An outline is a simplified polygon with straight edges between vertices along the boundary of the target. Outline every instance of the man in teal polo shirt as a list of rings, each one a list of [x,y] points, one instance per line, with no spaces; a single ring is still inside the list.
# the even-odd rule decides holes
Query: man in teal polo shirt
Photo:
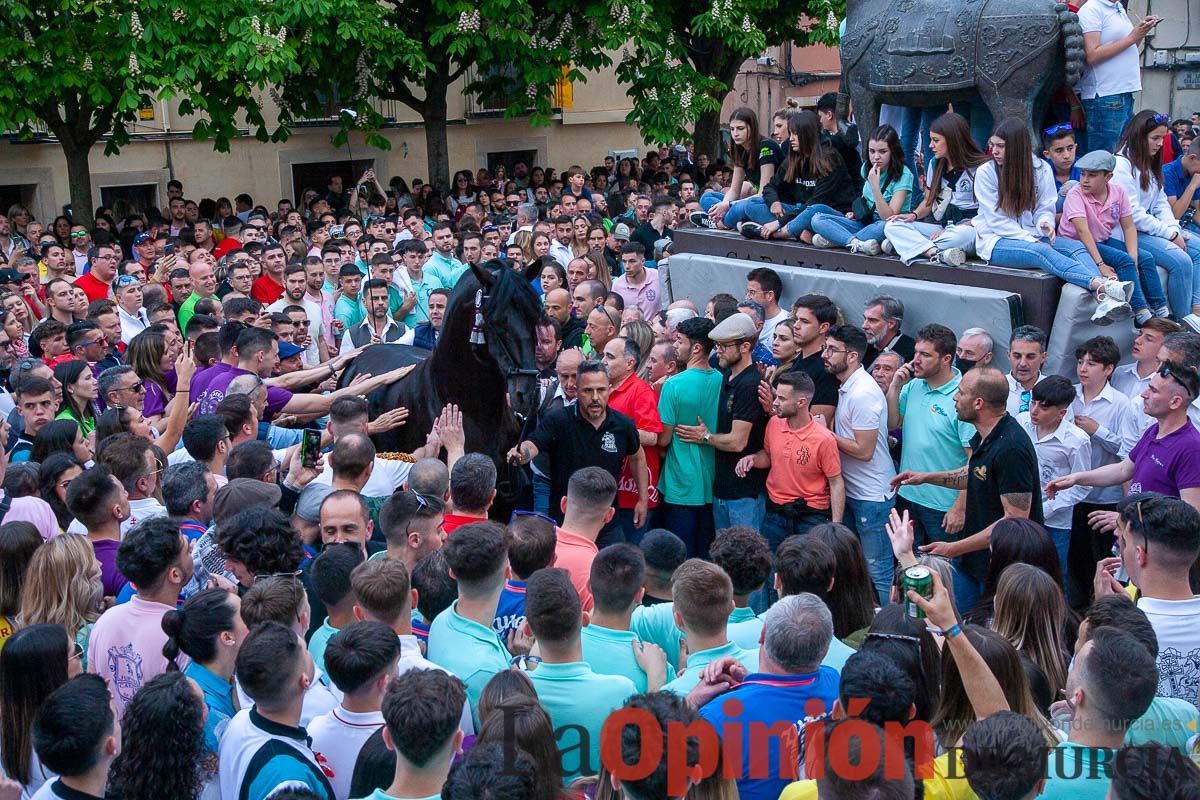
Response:
[[[937,471],[960,469],[968,462],[969,444],[975,433],[974,425],[958,420],[954,402],[962,374],[952,366],[957,344],[955,333],[941,324],[930,324],[917,331],[914,359],[896,371],[887,393],[889,431],[901,427],[903,444],[900,470]],[[899,492],[913,521],[918,545],[934,541],[946,541],[962,530],[966,492],[929,483],[916,486],[902,486]]]
[[[540,648],[542,663],[529,675],[542,705],[549,714],[561,755],[564,777],[568,781],[582,775],[594,774],[600,770],[601,729],[610,713],[623,706],[627,699],[637,693],[633,681],[620,675],[606,675],[595,673],[583,659],[581,640],[583,613],[580,598],[567,573],[560,569],[548,568],[534,572],[527,584],[525,634],[534,636]],[[458,537],[463,529],[458,529],[449,539],[447,547]]]
[[[589,625],[581,633],[583,658],[598,674],[623,676],[632,680],[638,692],[658,691],[665,682],[674,679],[676,671],[667,663],[665,653],[654,644],[642,642],[630,629],[630,621],[635,609],[639,607],[644,594],[645,560],[641,550],[633,545],[623,543],[608,546],[597,554],[592,563],[590,576],[594,605]]]
[[[454,257],[455,236],[452,227],[447,223],[439,223],[433,227],[432,235],[434,250],[424,268],[425,277],[433,286],[447,289],[452,291],[461,277],[470,268]]]
[[[458,527],[442,549],[458,589],[458,598],[432,622],[429,634],[428,659],[456,675],[465,683],[477,730],[479,726],[477,711],[480,695],[492,676],[510,666],[510,654],[492,628],[501,592],[510,573],[508,562],[505,528],[494,521],[482,521]]]
[[[672,580],[673,599],[675,623],[683,633],[688,647],[686,663],[687,669],[678,677],[664,686],[663,690],[686,695],[696,686],[704,667],[722,657],[733,657],[751,672],[758,671],[758,651],[744,649],[729,641],[727,635],[727,620],[733,609],[733,589],[731,580],[723,570],[714,564],[698,559],[689,559],[676,570]]]
[[[342,334],[362,322],[366,315],[365,309],[359,297],[362,283],[362,276],[355,264],[343,264],[339,270],[339,291],[334,307],[334,318],[342,324]]]

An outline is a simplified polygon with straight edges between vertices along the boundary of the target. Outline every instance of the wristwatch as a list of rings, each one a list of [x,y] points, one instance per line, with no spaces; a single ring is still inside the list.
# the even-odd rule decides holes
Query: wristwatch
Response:
[[[708,432],[707,431],[703,437],[703,442],[706,444],[710,444],[711,437],[711,433]]]

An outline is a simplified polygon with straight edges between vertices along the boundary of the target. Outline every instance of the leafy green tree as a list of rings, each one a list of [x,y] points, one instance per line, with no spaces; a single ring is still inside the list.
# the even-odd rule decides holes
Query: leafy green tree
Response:
[[[269,14],[259,17],[261,5],[253,0],[225,0],[219,7],[203,0],[142,0],[122,5],[102,0],[6,0],[0,19],[0,62],[7,64],[5,80],[0,81],[0,127],[28,138],[43,127],[59,141],[66,160],[73,215],[78,222],[89,224],[93,214],[91,178],[88,156],[93,146],[104,140],[106,156],[116,154],[127,144],[137,121],[138,109],[158,99],[180,98],[180,112],[196,115],[194,136],[213,139],[217,149],[224,150],[245,125],[262,140],[271,137],[257,90],[279,81],[295,68],[298,42],[288,39],[286,29]],[[337,6],[344,0],[306,0],[308,5]]]
[[[775,0],[614,0],[614,21],[628,43],[623,46],[617,69],[618,78],[628,85],[634,108],[628,120],[638,126],[647,142],[669,142],[693,138],[698,152],[716,156],[719,144],[721,105],[744,61],[762,55],[767,48],[794,41],[798,46],[837,43],[837,23],[844,12],[845,0],[803,0],[793,3],[779,3]]]
[[[377,132],[385,121],[371,104],[374,97],[399,101],[417,113],[424,120],[430,181],[441,186],[449,186],[448,127],[448,89],[463,75],[472,79],[466,91],[502,101],[509,116],[532,114],[534,124],[545,122],[552,110],[554,85],[560,78],[583,79],[582,71],[611,63],[601,46],[609,34],[609,5],[605,0],[448,0],[348,0],[359,22],[326,24],[318,17],[296,13],[294,23],[312,45],[301,50],[299,69],[283,83],[281,98],[285,120],[328,115],[330,110],[351,109],[355,114],[339,114],[342,128],[335,142],[339,145],[352,127],[364,130],[371,145],[388,150],[389,142]],[[318,0],[280,0],[276,4],[300,9]],[[363,25],[365,19],[374,19],[374,26]]]

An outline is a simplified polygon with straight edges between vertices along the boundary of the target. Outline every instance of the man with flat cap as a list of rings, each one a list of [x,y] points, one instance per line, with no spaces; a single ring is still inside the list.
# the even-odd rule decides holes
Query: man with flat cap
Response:
[[[751,356],[759,337],[754,322],[749,315],[738,311],[716,325],[709,334],[724,378],[719,402],[717,431],[709,431],[700,419],[696,425],[677,425],[675,431],[683,441],[710,446],[715,449],[716,465],[713,493],[713,515],[716,529],[734,526],[747,526],[758,531],[765,513],[764,485],[767,469],[752,469],[742,478],[734,470],[739,460],[762,449],[767,416],[758,398],[758,388],[762,377]]]

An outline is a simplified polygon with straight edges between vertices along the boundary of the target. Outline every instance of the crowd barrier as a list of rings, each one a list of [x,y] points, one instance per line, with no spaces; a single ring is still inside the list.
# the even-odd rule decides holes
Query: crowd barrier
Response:
[[[988,330],[996,342],[994,365],[1007,371],[1007,344],[1012,331],[1022,324],[1034,324],[1049,334],[1049,358],[1043,371],[1074,377],[1074,350],[1078,344],[1095,335],[1111,335],[1127,358],[1135,335],[1132,320],[1097,327],[1090,319],[1096,305],[1090,294],[1041,271],[1004,268],[973,262],[959,268],[922,262],[907,266],[895,258],[858,255],[845,250],[816,248],[796,242],[750,240],[733,233],[694,229],[676,230],[674,252],[663,267],[662,284],[671,300],[690,299],[701,309],[712,295],[723,291],[742,298],[747,274],[758,266],[771,266],[783,279],[785,309],[799,295],[814,291],[829,296],[842,310],[847,321],[859,325],[864,302],[879,293],[893,295],[903,302],[906,310],[902,331],[912,336],[924,324],[940,322],[958,333],[975,326]]]

